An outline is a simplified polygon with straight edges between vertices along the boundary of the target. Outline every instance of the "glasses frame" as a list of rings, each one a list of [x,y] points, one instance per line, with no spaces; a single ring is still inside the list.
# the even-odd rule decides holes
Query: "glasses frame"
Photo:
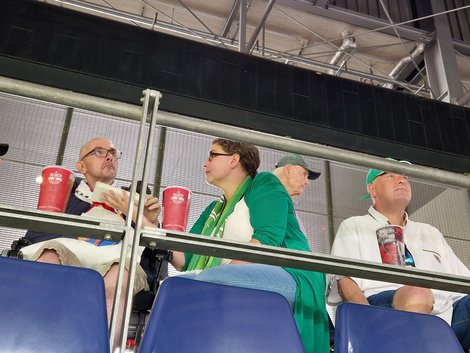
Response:
[[[214,152],[210,151],[209,154],[208,161],[212,161],[213,159],[214,158],[218,156],[233,156],[234,153],[224,153]]]
[[[122,152],[116,149],[112,148],[113,149],[108,149],[100,147],[96,147],[84,155],[80,160],[81,161],[85,158],[89,156],[94,155],[99,158],[105,158],[110,154],[113,158],[117,160],[121,158],[122,156]],[[105,150],[106,152],[107,153],[103,156],[97,154],[98,149],[99,150]]]

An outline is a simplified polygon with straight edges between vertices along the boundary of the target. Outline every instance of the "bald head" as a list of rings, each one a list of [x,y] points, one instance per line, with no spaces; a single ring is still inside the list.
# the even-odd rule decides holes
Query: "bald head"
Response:
[[[116,176],[118,165],[118,160],[119,156],[116,156],[116,149],[111,141],[103,137],[96,137],[85,143],[81,148],[79,154],[79,159],[76,164],[77,170],[83,174],[92,191],[96,182],[99,181],[109,184],[113,183]]]
[[[80,161],[83,157],[97,146],[99,146],[101,142],[105,145],[109,145],[113,146],[113,142],[103,137],[96,137],[88,141],[80,148],[79,155],[79,159]]]

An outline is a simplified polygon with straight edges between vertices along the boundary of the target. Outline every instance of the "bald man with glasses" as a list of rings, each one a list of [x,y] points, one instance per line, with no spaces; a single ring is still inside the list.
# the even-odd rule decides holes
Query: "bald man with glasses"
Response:
[[[32,244],[20,250],[26,260],[89,268],[97,271],[103,276],[106,292],[108,315],[108,321],[110,317],[116,285],[121,249],[121,243],[83,237],[76,238],[57,234],[50,234],[28,231],[25,236]],[[114,147],[112,141],[102,137],[97,137],[85,143],[80,150],[79,159],[74,167],[85,177],[76,188],[72,190],[66,210],[66,214],[80,215],[86,213],[91,214],[97,203],[90,200],[97,181],[114,186],[120,158],[122,153]],[[146,195],[145,209],[144,213],[148,219],[157,224],[160,211],[159,200],[150,195]],[[143,269],[138,265],[134,288],[134,293],[148,288],[147,277]],[[113,217],[118,220],[128,214],[115,211]],[[121,304],[125,302],[126,292],[122,291]],[[127,284],[128,268],[128,262],[124,279]],[[113,208],[107,207],[108,212],[113,216]],[[123,309],[122,304],[119,311],[122,316]]]

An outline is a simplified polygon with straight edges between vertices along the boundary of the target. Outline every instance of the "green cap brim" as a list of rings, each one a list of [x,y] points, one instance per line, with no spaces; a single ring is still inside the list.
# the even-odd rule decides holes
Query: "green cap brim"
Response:
[[[379,176],[387,172],[375,169],[369,169],[369,170],[366,177],[366,185],[367,187]],[[397,160],[389,157],[385,158],[385,159],[402,163],[406,163],[411,165],[412,164],[408,161],[404,160]],[[368,195],[364,195],[360,198],[363,200],[369,200],[371,199],[370,194],[366,194]]]

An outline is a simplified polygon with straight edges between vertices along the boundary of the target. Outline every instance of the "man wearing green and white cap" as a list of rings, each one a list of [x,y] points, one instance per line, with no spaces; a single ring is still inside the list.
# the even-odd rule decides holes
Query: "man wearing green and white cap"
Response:
[[[292,197],[301,195],[309,184],[311,179],[312,181],[316,179],[322,174],[314,171],[305,161],[301,155],[291,153],[282,157],[275,165],[275,169],[273,172],[278,178],[286,189],[289,195]],[[296,215],[301,231],[306,235],[306,230],[297,214]]]
[[[349,218],[342,222],[337,232],[331,252],[334,256],[354,258],[360,260],[376,262],[382,262],[376,232],[379,228],[389,225],[397,225],[403,227],[403,238],[405,246],[404,262],[406,266],[412,266],[420,269],[470,277],[470,272],[454,253],[439,231],[430,225],[410,220],[405,210],[411,200],[411,186],[406,176],[380,170],[370,169],[366,177],[367,191],[373,203],[366,215]],[[344,301],[380,306],[440,316],[450,324],[464,349],[470,348],[470,296],[464,294],[357,278],[336,276],[332,291],[328,299],[338,293]]]

